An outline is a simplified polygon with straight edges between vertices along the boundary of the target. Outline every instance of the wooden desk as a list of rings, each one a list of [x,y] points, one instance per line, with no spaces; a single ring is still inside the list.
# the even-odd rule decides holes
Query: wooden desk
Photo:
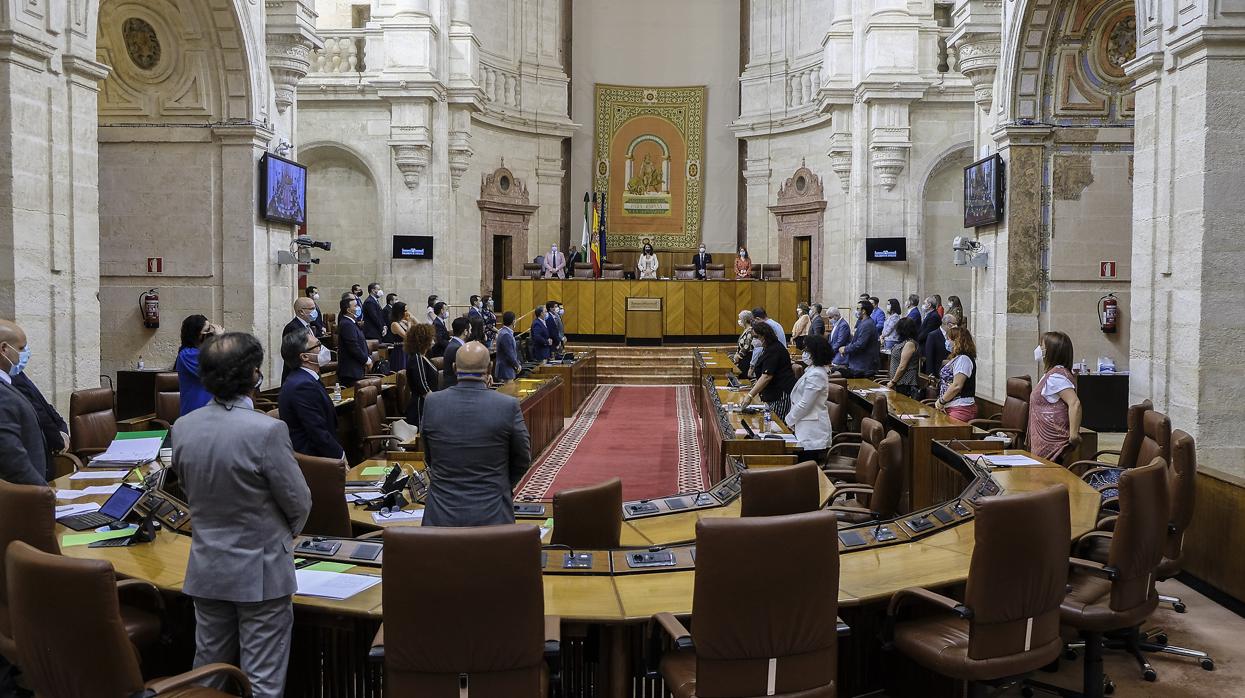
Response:
[[[537,377],[560,376],[563,382],[563,418],[570,418],[597,386],[597,359],[595,350],[589,350],[585,352],[576,352],[576,360],[572,363],[542,363],[533,375]]]
[[[735,373],[737,369],[728,352],[721,349],[710,349],[697,347],[693,352],[693,385],[701,385],[705,377],[712,376],[716,378],[719,383],[723,382],[726,375]]]
[[[546,377],[518,379],[509,382],[497,389],[499,393],[513,396],[519,400],[522,413],[529,432],[531,457],[534,461],[557,436],[562,431],[564,424],[564,401],[563,392],[570,389],[560,376],[555,375]]]
[[[707,376],[696,386],[700,423],[700,436],[711,483],[716,483],[732,474],[727,468],[728,456],[765,455],[791,455],[800,450],[796,442],[772,439],[752,439],[736,434],[745,420],[759,436],[764,434],[763,414],[743,414],[725,409],[725,405],[738,402],[745,393],[741,391],[731,391],[728,387],[715,385],[711,376]],[[774,428],[771,434],[792,434],[780,415],[772,415]],[[744,387],[751,385],[750,381],[741,381]]]

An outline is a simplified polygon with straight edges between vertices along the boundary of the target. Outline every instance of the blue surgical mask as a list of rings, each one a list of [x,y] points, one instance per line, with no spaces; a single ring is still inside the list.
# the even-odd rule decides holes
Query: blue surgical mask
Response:
[[[311,312],[310,317],[311,321],[316,321],[319,317],[319,313],[318,309],[313,308]]]
[[[948,338],[945,342],[945,347],[947,352],[953,352],[953,342]]]
[[[355,318],[358,319],[362,317],[362,311],[361,307],[356,307],[354,314]]]
[[[19,351],[19,357],[17,363],[11,365],[8,371],[10,376],[16,376],[22,373],[28,362],[30,357],[30,350],[28,346],[27,348]]]

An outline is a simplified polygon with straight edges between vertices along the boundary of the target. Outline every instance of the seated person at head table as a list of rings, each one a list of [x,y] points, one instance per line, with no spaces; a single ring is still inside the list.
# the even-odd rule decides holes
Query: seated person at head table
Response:
[[[13,484],[45,486],[48,467],[48,459],[44,440],[34,408],[12,384],[12,377],[23,372],[31,354],[24,330],[15,323],[7,320],[0,320],[0,479]]]
[[[530,351],[532,360],[540,363],[549,359],[552,351],[553,341],[549,335],[547,323],[545,322],[547,315],[546,307],[542,305],[536,307],[533,314],[530,332]]]
[[[455,317],[451,325],[452,335],[443,355],[441,385],[444,389],[450,387],[456,383],[457,379],[455,368],[456,355],[460,347],[467,343],[471,330],[471,324],[467,317]]]
[[[352,387],[361,379],[372,363],[366,340],[358,324],[362,317],[362,311],[356,297],[345,297],[339,302],[338,349],[338,360],[337,377],[340,384],[347,387]]]
[[[330,459],[342,459],[345,466],[345,453],[337,438],[337,423],[335,406],[320,378],[321,367],[331,360],[330,352],[309,329],[296,329],[282,336],[281,354],[286,366],[294,367],[280,387],[278,402],[280,419],[286,423],[295,453]]]
[[[514,523],[513,490],[531,465],[529,434],[517,399],[488,389],[486,381],[490,358],[487,348],[477,342],[471,342],[460,348],[456,361],[457,383],[452,387],[426,397],[422,426],[423,447],[431,481],[422,526],[482,526]]]
[[[880,343],[878,337],[878,329],[871,316],[874,309],[870,301],[864,300],[858,303],[857,310],[858,321],[851,341],[839,348],[835,361],[836,370],[844,376],[851,378],[865,378],[873,376],[877,371],[878,367]]]
[[[658,260],[651,244],[645,244],[643,248],[637,264],[638,278],[643,279],[657,279],[658,267]]]

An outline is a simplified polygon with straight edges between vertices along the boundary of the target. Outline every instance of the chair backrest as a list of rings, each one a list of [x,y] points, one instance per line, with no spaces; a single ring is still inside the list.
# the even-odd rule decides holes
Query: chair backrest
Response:
[[[1107,564],[1119,571],[1111,586],[1110,609],[1117,612],[1125,612],[1150,603],[1157,605],[1157,597],[1154,591],[1154,572],[1161,561],[1168,533],[1169,511],[1167,484],[1167,463],[1160,458],[1156,458],[1147,465],[1124,470],[1118,483],[1120,512],[1112,534]]]
[[[47,698],[73,698],[79,696],[130,696],[144,687],[136,650],[128,637],[120,614],[114,570],[110,563],[103,560],[75,559],[47,553],[21,542],[9,545],[5,560],[14,634],[18,649],[17,661],[27,682],[37,695]]]
[[[172,425],[180,413],[180,393],[179,378],[177,372],[164,372],[156,374],[154,382],[154,410],[156,418]]]
[[[881,442],[877,450],[877,474],[872,484],[873,491],[868,498],[868,505],[871,511],[879,513],[879,519],[889,519],[897,516],[904,485],[904,452],[902,438],[898,432],[890,432]]]
[[[619,547],[622,522],[622,484],[620,478],[615,477],[605,482],[587,487],[563,490],[554,494],[553,505],[554,527],[550,540],[551,544],[563,544],[575,549],[610,549]]]
[[[616,279],[620,279],[624,278],[624,269],[622,264],[602,264],[602,278]]]
[[[885,425],[888,412],[888,402],[885,394],[874,393],[871,398],[871,410],[870,417],[881,425]]]
[[[674,265],[675,279],[691,279],[695,278],[695,265]]]
[[[725,264],[706,264],[706,278],[711,279],[725,279]]]
[[[841,384],[831,381],[828,386],[827,405],[832,429],[832,433],[841,433],[847,431],[847,419],[848,413],[847,408],[848,392],[845,384]]]
[[[862,440],[877,448],[887,433],[884,426],[884,422],[876,420],[871,417],[862,418],[860,431],[862,436]]]
[[[1182,430],[1177,430],[1172,433],[1172,458],[1168,471],[1169,518],[1170,524],[1164,550],[1164,564],[1178,569],[1183,556],[1183,541],[1185,532],[1191,523],[1194,513],[1196,497],[1196,476],[1197,468],[1195,444],[1194,439],[1187,433]]]
[[[407,374],[406,370],[400,370],[395,372],[395,384],[396,388],[395,395],[396,406],[398,415],[405,415],[407,411],[407,406],[409,401],[410,393]]]
[[[594,278],[594,266],[590,263],[575,263],[573,270],[573,274],[575,278]]]
[[[467,674],[468,688],[476,688],[483,695],[535,698],[540,695],[544,637],[544,606],[539,529],[533,526],[512,525],[471,528],[393,527],[384,531],[384,584],[386,693],[390,695],[456,696],[460,674]]]
[[[780,278],[783,265],[776,263],[768,263],[766,264],[753,264],[752,275],[755,278],[763,278],[767,279]]]
[[[1134,467],[1146,465],[1156,458],[1160,458],[1167,462],[1171,462],[1171,442],[1172,432],[1170,420],[1167,415],[1150,409],[1142,415],[1142,437],[1140,441]]]
[[[71,394],[69,427],[70,431],[70,452],[78,453],[85,449],[106,449],[116,436],[117,428],[113,389],[100,387],[75,391]]]
[[[879,457],[877,449],[868,439],[860,441],[854,464],[854,478],[856,483],[872,483],[876,481],[879,467]]]
[[[812,460],[789,466],[745,470],[740,478],[741,496],[741,516],[746,517],[787,515],[814,511],[820,508],[821,501],[818,464]]]
[[[1032,378],[1028,375],[1008,377],[1006,384],[1006,395],[1000,415],[1001,426],[1010,429],[1027,430],[1029,409],[1029,402],[1032,391]]]
[[[54,527],[55,494],[49,487],[12,484],[0,479],[0,655],[11,658],[16,656],[13,639],[4,565],[4,553],[12,541],[21,541],[47,553],[59,554],[60,550]]]
[[[1121,445],[1118,463],[1122,467],[1130,468],[1139,465],[1138,456],[1142,441],[1144,437],[1143,430],[1143,419],[1145,414],[1153,409],[1151,401],[1147,399],[1137,404],[1129,406],[1126,419],[1126,433]]]
[[[523,275],[532,278],[539,278],[541,273],[541,265],[538,263],[523,263]]]
[[[294,454],[311,493],[311,509],[307,520],[302,529],[303,534],[336,537],[353,537],[348,504],[345,499],[345,474],[340,461],[297,453]]]
[[[1060,605],[1066,595],[1068,543],[1071,536],[1068,490],[1060,484],[1042,490],[983,498],[976,511],[975,540],[965,594],[965,605],[972,610],[969,637],[969,659],[980,660],[1017,654],[1030,649],[1046,647],[1059,640]]]
[[[354,394],[354,413],[356,430],[360,439],[360,450],[364,459],[370,458],[384,450],[384,442],[380,440],[371,440],[366,437],[383,435],[384,414],[383,409],[378,403],[378,388],[369,384],[359,389],[357,385]]]
[[[837,676],[837,595],[839,572],[836,517],[828,510],[786,516],[701,519],[696,526],[697,556],[693,603],[693,622],[696,659],[696,695],[702,698],[778,695],[820,696]],[[774,555],[775,542],[781,541],[783,554]]]

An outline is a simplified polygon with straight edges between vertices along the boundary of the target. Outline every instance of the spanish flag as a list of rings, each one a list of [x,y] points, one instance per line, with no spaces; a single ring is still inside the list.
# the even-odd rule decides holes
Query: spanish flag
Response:
[[[590,230],[592,231],[591,240],[591,260],[594,270],[594,277],[600,278],[601,274],[601,264],[600,235],[596,234],[600,229],[601,223],[601,212],[595,191],[592,198],[592,218]]]

